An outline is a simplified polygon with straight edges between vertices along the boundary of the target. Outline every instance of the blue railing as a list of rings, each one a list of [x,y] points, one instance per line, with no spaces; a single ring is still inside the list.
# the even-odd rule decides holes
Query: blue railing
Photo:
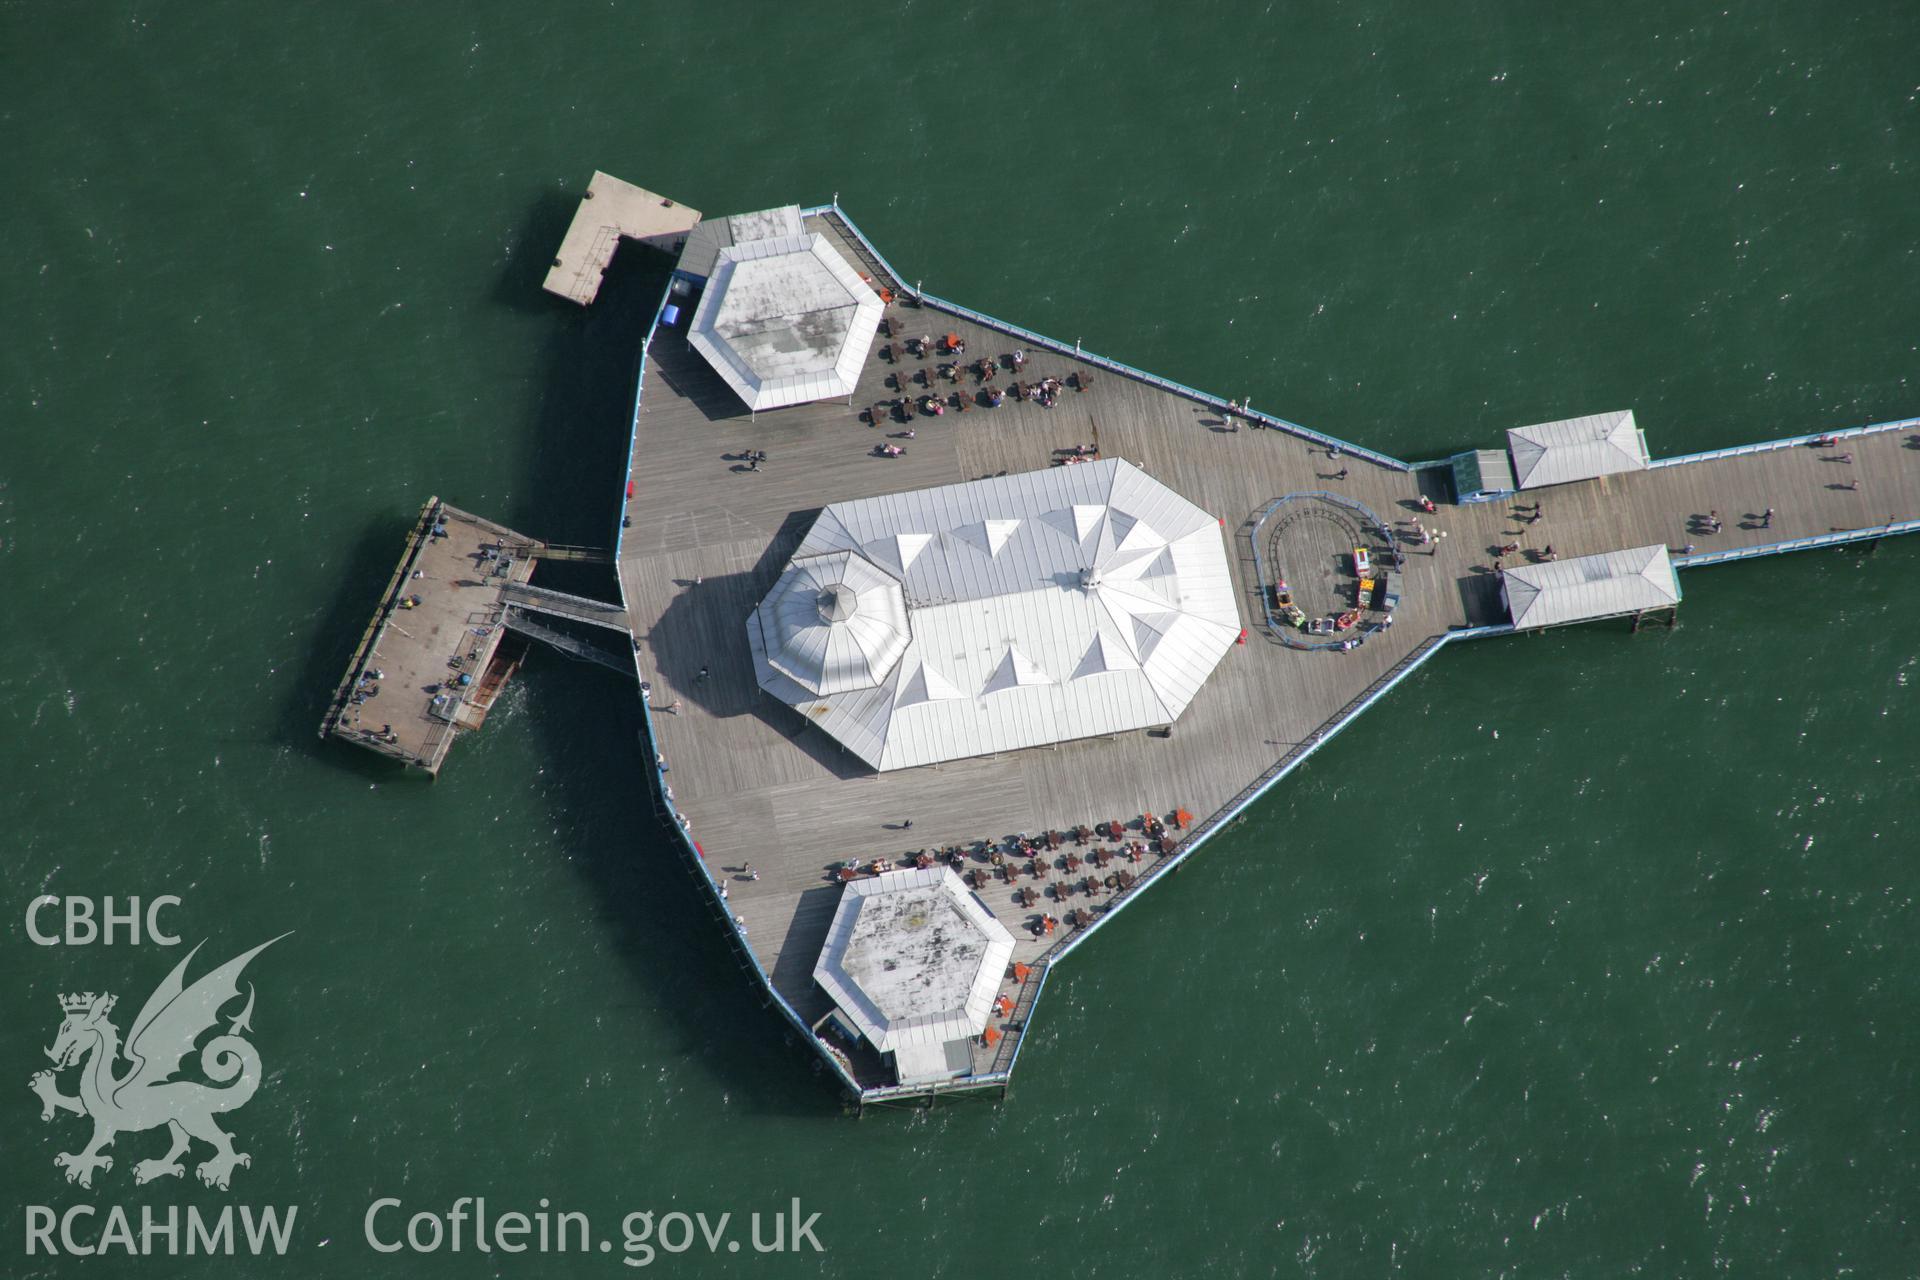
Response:
[[[1873,540],[1884,536],[1920,532],[1920,520],[1905,520],[1886,524],[1724,550],[1674,554],[1671,558],[1676,568],[1698,567],[1764,556]]]
[[[633,472],[649,348],[671,295],[671,280],[663,290],[640,347],[633,412],[631,417],[629,447],[626,471],[622,481],[620,513],[614,533],[613,546],[616,573],[622,549],[626,517],[631,504],[628,494],[634,482]],[[621,605],[624,610],[627,606],[622,587]]]
[[[750,968],[773,1001],[800,1035],[831,1067],[849,1089],[858,1095],[863,1091],[844,1063],[825,1046],[813,1030],[775,987],[769,974],[754,953],[741,927],[736,923],[729,903],[719,893],[719,884],[705,858],[694,845],[690,829],[681,825],[682,816],[673,800],[667,796],[664,776],[656,776],[657,796],[660,804],[672,819],[672,826],[683,852],[697,869],[715,907],[725,919],[730,939],[738,957]],[[658,753],[650,700],[642,697],[642,706],[648,746]],[[642,678],[637,652],[634,661],[637,681]]]
[[[1796,436],[1650,460],[1647,466],[1650,470],[1802,447],[1810,447],[1821,441],[1841,441],[1886,432],[1906,430],[1920,431],[1920,418],[1906,418],[1898,420]],[[1487,491],[1473,497],[1461,496],[1462,504],[1478,501],[1488,501],[1517,494],[1519,490]],[[1449,468],[1453,462],[1451,458],[1411,464],[1413,470]]]
[[[907,284],[905,278],[836,204],[822,206],[813,211],[823,216],[830,215],[844,231],[852,235],[865,251],[893,280],[900,291],[911,294],[917,299],[923,297],[919,290]]]
[[[1016,1068],[1019,1056],[1032,1023],[1032,1018],[1044,993],[1045,985],[1051,973],[1051,962],[1041,962],[1036,965],[1039,971],[1037,979],[1038,984],[1018,1032],[1012,1055],[1003,1073],[998,1073],[1009,1079]]]
[[[1511,624],[1457,629],[1430,637],[1391,670],[1298,745],[1220,811],[1203,821],[1179,847],[1172,857],[1150,869],[1130,890],[1117,897],[1093,922],[1060,943],[1043,958],[1052,961],[1064,957],[1135,900],[1163,874],[1176,868],[1301,764],[1450,642],[1513,633]]]
[[[1653,460],[1649,464],[1649,470],[1751,454],[1763,453],[1799,447],[1812,447],[1817,441],[1832,440],[1837,441],[1893,431],[1920,429],[1920,418],[1908,418],[1898,420],[1799,436]]]
[[[671,825],[683,853],[698,870],[713,904],[726,920],[732,946],[792,1026],[827,1063],[848,1089],[857,1094],[863,1091],[846,1066],[824,1044],[776,988],[734,919],[728,901],[720,896],[719,883],[694,843],[689,830],[681,826],[682,815],[666,791],[665,779],[656,768],[655,787],[659,805],[671,819]],[[628,466],[621,490],[621,511],[623,518],[632,504],[626,495],[634,480],[634,461],[641,418],[648,350],[671,292],[671,283],[664,289],[642,343],[630,430]],[[662,758],[649,699],[641,698],[647,748]],[[615,532],[614,547],[617,569],[624,535],[624,520]],[[622,609],[630,609],[621,577],[616,570],[616,582]],[[637,685],[646,681],[637,650],[633,659]]]
[[[1257,426],[1283,431],[1397,471],[1410,471],[1413,467],[1397,458],[1308,428],[1264,412],[1232,407],[1227,399],[1148,372],[1118,360],[1085,350],[1078,343],[1069,344],[908,285],[903,275],[893,267],[836,202],[807,212],[830,215],[891,275],[902,291],[911,295],[923,305],[1093,365],[1120,376],[1152,385],[1220,412],[1246,418]]]

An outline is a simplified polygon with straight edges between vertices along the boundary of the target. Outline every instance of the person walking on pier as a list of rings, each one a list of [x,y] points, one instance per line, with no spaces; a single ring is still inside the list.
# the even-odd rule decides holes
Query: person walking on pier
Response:
[[[1333,477],[1336,481],[1345,481],[1348,477],[1349,472],[1347,468],[1343,466]]]
[[[1762,515],[1761,526],[1764,529],[1770,529],[1772,519],[1774,512],[1774,508],[1768,507]]]
[[[696,684],[704,684],[707,680],[709,676],[709,668],[703,665],[699,670],[696,676]]]

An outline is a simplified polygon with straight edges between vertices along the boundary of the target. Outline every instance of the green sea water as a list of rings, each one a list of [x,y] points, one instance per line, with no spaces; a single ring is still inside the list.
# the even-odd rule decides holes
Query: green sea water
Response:
[[[1691,571],[1677,631],[1600,626],[1451,647],[1054,974],[1006,1101],[854,1116],[737,971],[651,815],[633,697],[607,673],[542,653],[432,785],[316,741],[314,729],[418,506],[430,493],[557,542],[606,543],[617,515],[635,362],[661,266],[630,250],[584,313],[538,290],[578,193],[597,167],[717,213],[837,197],[901,270],[945,296],[1408,459],[1488,442],[1511,425],[1630,405],[1662,454],[1920,414],[1920,10],[1909,4],[1222,5],[241,5],[0,6],[0,851],[7,871],[0,1018],[0,1275],[623,1275],[625,1213],[769,1215],[801,1199],[824,1253],[658,1252],[664,1274],[995,1276],[1892,1276],[1920,1274],[1916,893],[1920,893],[1920,606],[1911,544]],[[131,1176],[165,1139],[129,1133],[90,1191],[66,1184],[52,1159],[84,1139],[74,1116],[43,1124],[28,1088],[72,990],[116,991],[124,1026],[185,948],[35,946],[25,908],[40,894],[182,899],[164,921],[213,963],[291,929],[249,969],[265,1083],[227,1123],[253,1158],[228,1191]],[[30,1207],[298,1206],[286,1259],[27,1256]],[[462,1198],[588,1213],[607,1254],[375,1253],[362,1233],[369,1204],[399,1199],[380,1232]]]

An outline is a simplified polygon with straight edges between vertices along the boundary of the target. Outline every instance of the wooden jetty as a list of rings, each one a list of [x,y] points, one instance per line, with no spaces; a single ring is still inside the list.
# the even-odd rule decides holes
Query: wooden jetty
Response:
[[[806,210],[805,229],[824,235],[893,305],[852,398],[751,415],[677,328],[655,325],[644,351],[617,565],[655,750],[671,767],[671,795],[656,784],[660,810],[683,830],[690,865],[750,969],[789,1020],[865,1103],[1005,1086],[1050,966],[1449,640],[1510,633],[1493,560],[1503,546],[1512,562],[1665,544],[1679,568],[1920,529],[1920,420],[1837,433],[1830,448],[1808,437],[1655,462],[1648,470],[1528,492],[1515,500],[1456,506],[1444,464],[1409,465],[1126,367],[915,291],[837,209]],[[822,504],[1043,468],[1087,442],[1134,463],[1223,521],[1249,639],[1229,652],[1171,731],[1138,732],[876,775],[756,684],[745,624]],[[815,1034],[832,1007],[811,976],[840,895],[839,867],[955,845],[973,851],[1011,835],[1127,821],[1183,808],[1200,817],[1133,870],[1135,887],[1071,900],[1091,915],[1075,928],[1064,904],[1019,905],[1014,887],[990,877],[978,894],[1017,939],[995,1041],[975,1046],[972,1074],[939,1089],[895,1087],[880,1061]],[[1300,652],[1267,631],[1252,533],[1262,511],[1283,495],[1332,492],[1378,514],[1406,553],[1395,623],[1349,651]],[[871,456],[894,427],[869,422],[869,407],[932,381],[938,361],[900,354],[892,334],[960,335],[973,356],[1026,351],[1028,377],[1056,376],[1078,387],[1051,409],[1017,401],[921,421],[901,458]],[[1446,536],[1416,548],[1412,519]],[[1051,936],[1034,930],[1044,913],[1063,919]],[[746,466],[748,450],[765,450],[765,466]],[[962,865],[994,874],[982,853]]]
[[[527,585],[540,544],[508,528],[447,505],[436,498],[427,500],[410,530],[402,554],[320,724],[320,736],[336,738],[435,776],[459,732],[479,729],[502,687],[520,663],[525,644],[510,641],[505,623],[516,607],[541,607],[541,592]],[[617,606],[599,606],[616,617],[624,617]]]

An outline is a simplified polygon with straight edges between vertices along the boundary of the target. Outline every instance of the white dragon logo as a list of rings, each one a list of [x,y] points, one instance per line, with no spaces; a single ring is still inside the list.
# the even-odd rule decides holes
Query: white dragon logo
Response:
[[[261,1063],[256,1049],[239,1034],[250,1029],[255,994],[249,983],[246,1007],[200,1049],[200,1070],[219,1087],[173,1078],[203,1033],[218,1024],[220,1007],[239,995],[238,980],[246,965],[278,937],[243,954],[185,986],[182,975],[201,946],[190,951],[147,1000],[128,1034],[123,1055],[133,1066],[120,1076],[113,1070],[123,1054],[117,1028],[107,1019],[117,1001],[112,994],[89,992],[61,997],[64,1018],[54,1045],[45,1052],[56,1066],[33,1075],[29,1087],[43,1100],[42,1121],[61,1111],[91,1117],[95,1131],[83,1151],[55,1156],[68,1181],[90,1188],[95,1170],[111,1170],[113,1159],[103,1153],[120,1132],[137,1132],[165,1125],[171,1133],[171,1148],[163,1158],[138,1161],[134,1171],[136,1184],[185,1173],[180,1160],[196,1137],[214,1148],[214,1155],[195,1170],[203,1183],[227,1190],[235,1166],[250,1165],[250,1155],[235,1150],[230,1136],[214,1123],[215,1115],[236,1110],[252,1098],[261,1080]],[[55,1073],[82,1061],[77,1097],[59,1093]]]

